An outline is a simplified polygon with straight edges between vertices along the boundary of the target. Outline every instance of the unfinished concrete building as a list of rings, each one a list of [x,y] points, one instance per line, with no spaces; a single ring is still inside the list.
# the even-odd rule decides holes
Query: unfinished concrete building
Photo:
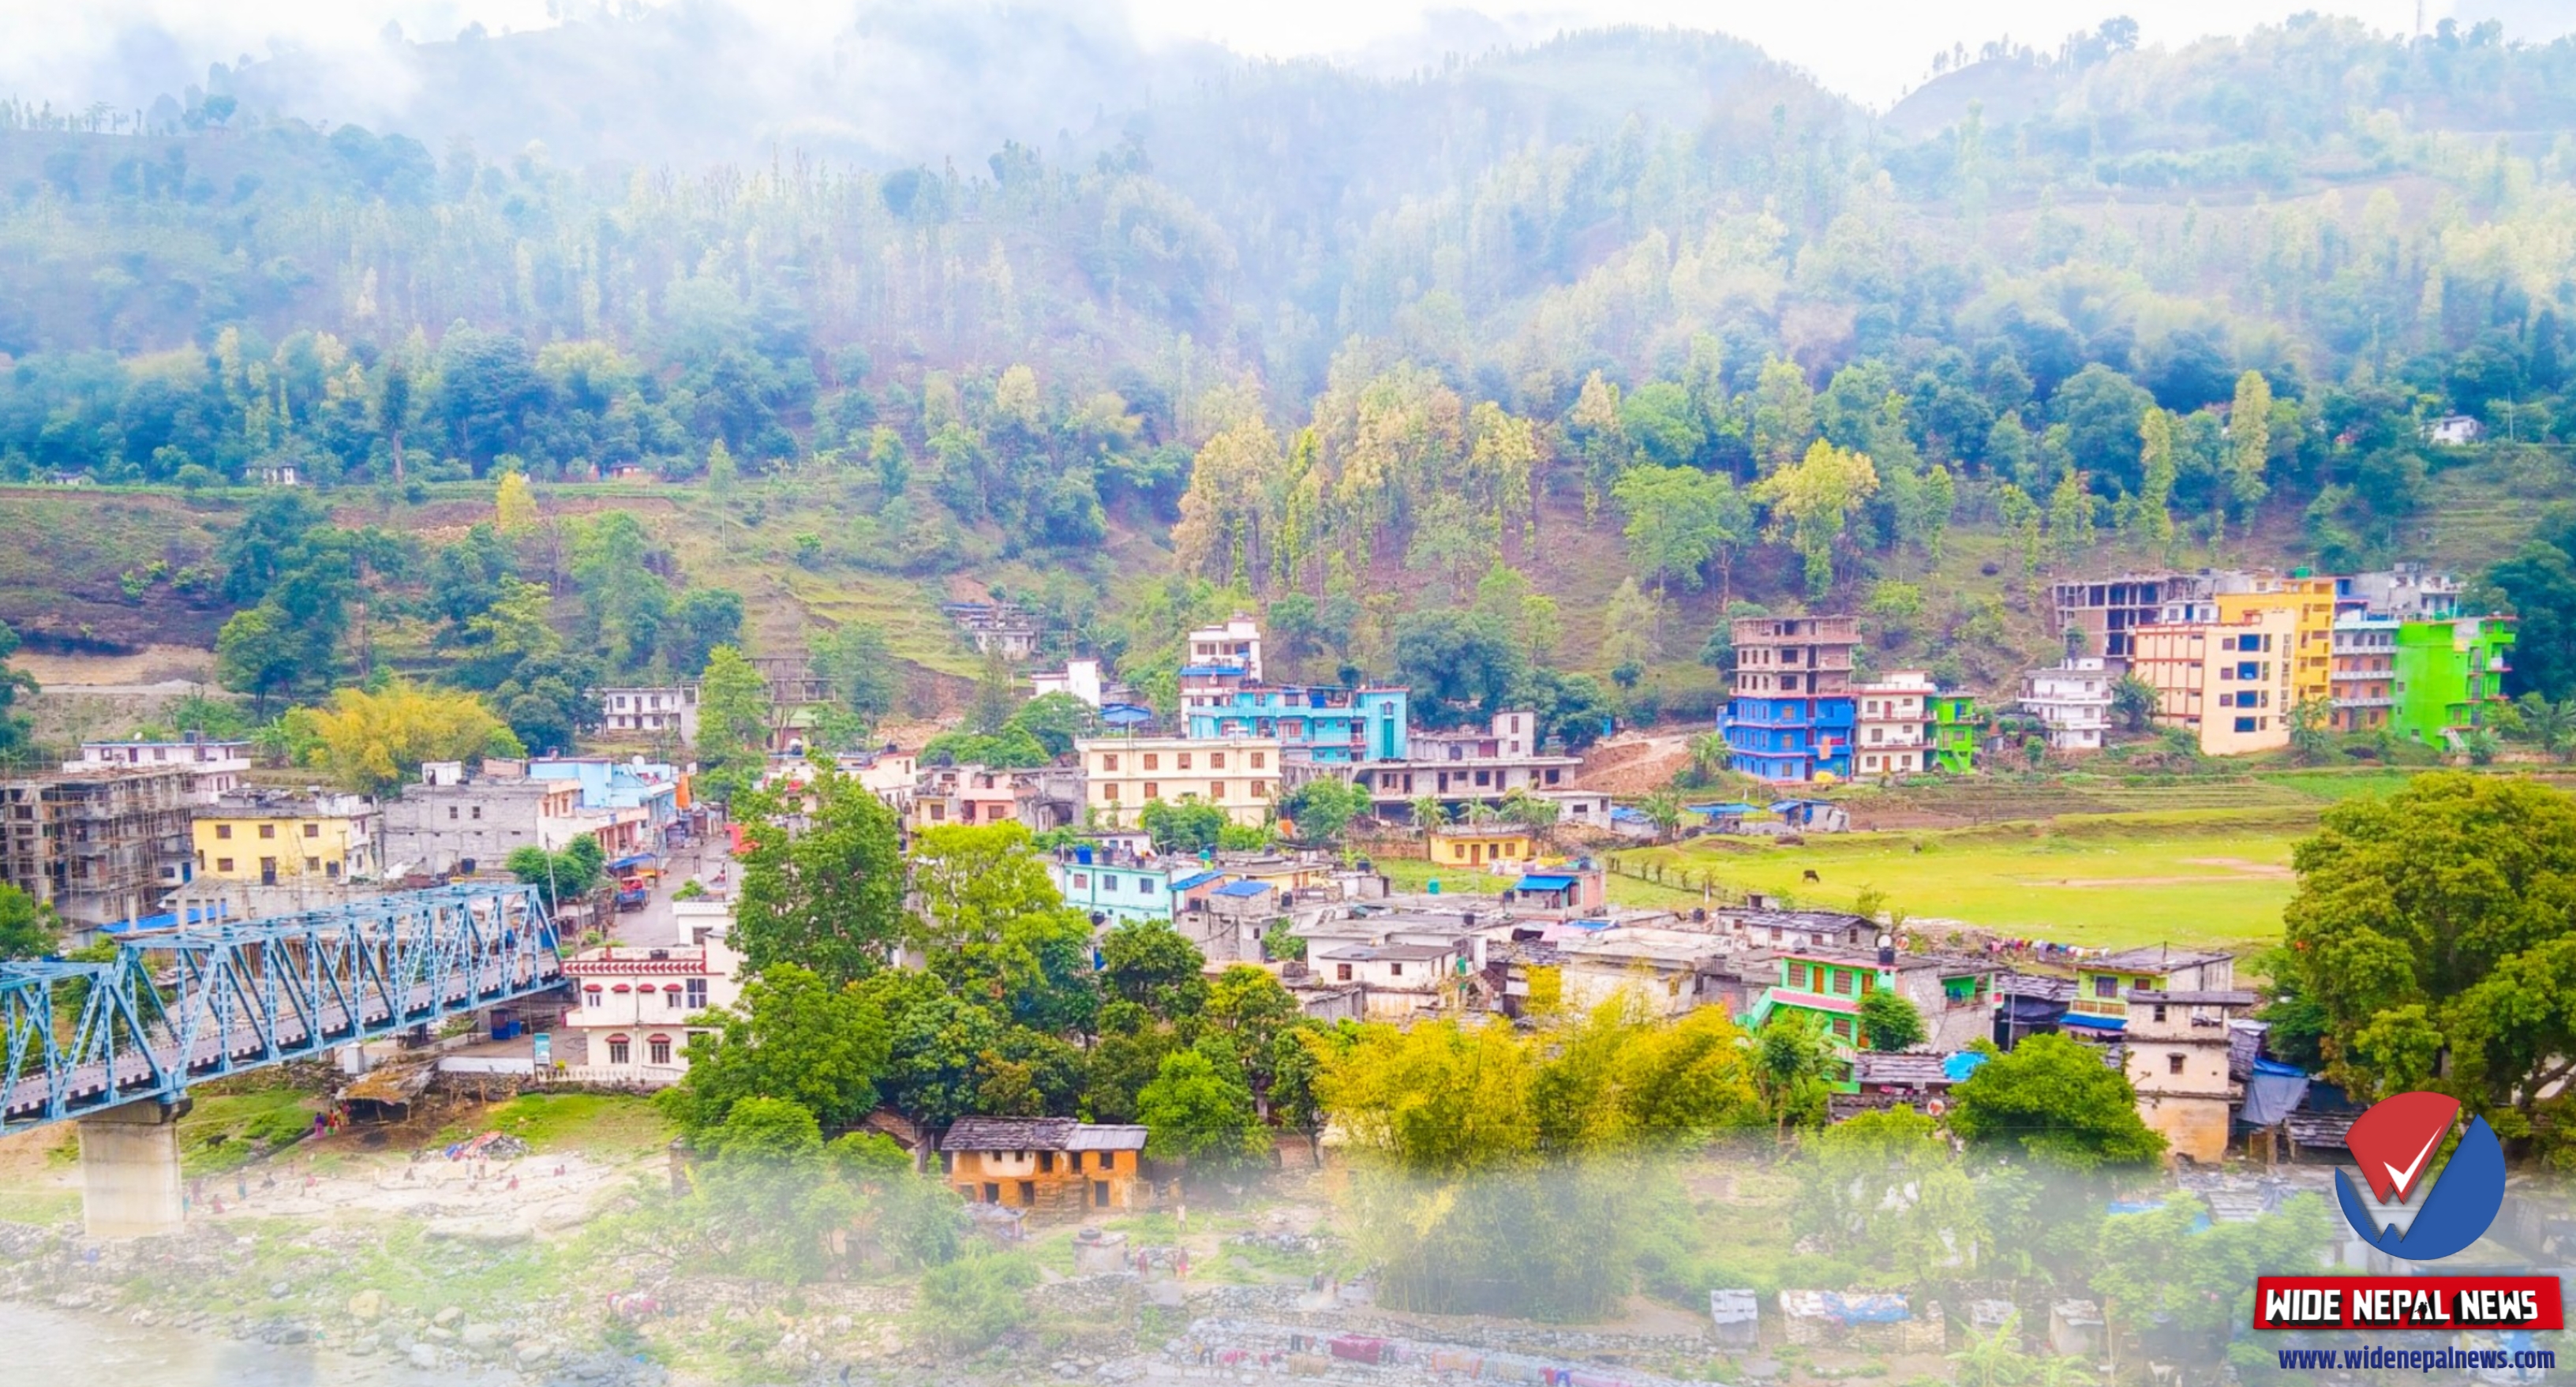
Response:
[[[164,896],[190,879],[192,770],[172,768],[54,772],[0,781],[0,826],[5,826],[5,841],[0,843],[0,879],[55,908],[77,945],[102,926],[152,916]]]

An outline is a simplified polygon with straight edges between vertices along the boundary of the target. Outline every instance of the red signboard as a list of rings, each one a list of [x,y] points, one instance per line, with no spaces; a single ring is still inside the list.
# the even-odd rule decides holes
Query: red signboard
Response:
[[[2553,1276],[2471,1276],[2321,1277],[2258,1277],[2253,1327],[2257,1329],[2450,1330],[2556,1330],[2564,1328],[2564,1309],[2559,1280]]]

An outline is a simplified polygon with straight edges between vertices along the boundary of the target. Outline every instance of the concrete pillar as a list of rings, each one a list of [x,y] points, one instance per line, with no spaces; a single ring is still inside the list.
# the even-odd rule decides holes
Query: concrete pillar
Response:
[[[92,1238],[130,1238],[176,1233],[184,1227],[184,1201],[176,1123],[192,1106],[184,1098],[174,1105],[145,1100],[100,1112],[79,1120],[85,1226]]]

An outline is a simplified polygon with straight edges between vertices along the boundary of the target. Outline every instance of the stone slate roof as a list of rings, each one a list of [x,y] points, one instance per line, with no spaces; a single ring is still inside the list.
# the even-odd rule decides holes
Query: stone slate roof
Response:
[[[948,1130],[940,1146],[948,1151],[1035,1151],[1142,1150],[1148,1129],[1140,1125],[1087,1124],[1073,1118],[1008,1118],[972,1117],[958,1119]]]

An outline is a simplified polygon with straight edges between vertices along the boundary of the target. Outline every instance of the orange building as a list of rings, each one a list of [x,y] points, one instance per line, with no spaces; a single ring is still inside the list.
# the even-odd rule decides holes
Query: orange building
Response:
[[[954,1122],[941,1141],[940,1162],[944,1179],[968,1202],[1027,1210],[1034,1216],[1077,1219],[1092,1213],[1143,1209],[1151,1203],[1151,1187],[1140,1167],[1148,1130],[1140,1125],[1089,1124],[1070,1118],[1004,1118],[968,1117]]]

